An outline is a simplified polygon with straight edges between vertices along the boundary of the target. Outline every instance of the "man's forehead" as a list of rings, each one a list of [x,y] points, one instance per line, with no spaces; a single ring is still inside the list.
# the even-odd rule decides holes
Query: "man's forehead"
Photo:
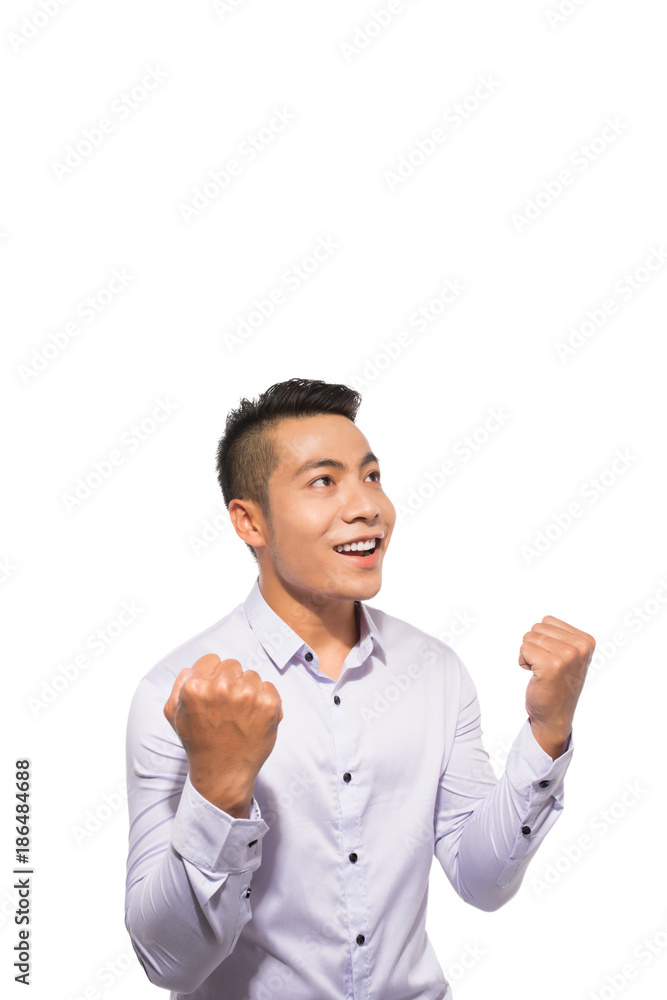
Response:
[[[276,427],[274,432],[281,459],[278,471],[291,475],[298,466],[306,462],[326,458],[355,464],[369,452],[369,444],[362,432],[349,418],[336,414],[325,414],[311,417],[297,418],[286,418]]]

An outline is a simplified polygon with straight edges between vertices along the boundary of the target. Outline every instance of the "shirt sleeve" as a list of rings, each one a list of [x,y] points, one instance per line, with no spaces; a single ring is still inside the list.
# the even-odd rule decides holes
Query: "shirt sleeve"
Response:
[[[527,718],[509,752],[505,770],[500,779],[496,777],[483,743],[479,705],[474,684],[467,669],[457,657],[461,672],[461,697],[453,746],[439,783],[434,821],[435,835],[435,854],[451,884],[462,899],[481,910],[496,910],[517,893],[531,857],[562,812],[564,776],[570,762],[574,747],[572,733],[566,751],[554,760],[538,745]]]
[[[127,728],[127,782],[130,823],[126,889],[125,922],[134,950],[150,981],[163,988],[188,994],[196,989],[232,951],[245,924],[251,919],[250,893],[252,874],[261,863],[261,841],[268,828],[253,797],[248,818],[233,818],[200,795],[189,780],[186,751],[162,711],[167,697],[146,677],[137,688],[130,709]]]

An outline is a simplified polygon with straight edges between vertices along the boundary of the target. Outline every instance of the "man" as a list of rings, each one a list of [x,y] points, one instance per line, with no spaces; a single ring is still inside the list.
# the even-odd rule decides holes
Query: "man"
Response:
[[[450,1000],[453,996],[425,932],[428,880],[434,853],[459,897],[484,910],[496,910],[516,894],[530,859],[562,810],[563,778],[572,756],[572,718],[595,644],[591,636],[549,615],[524,635],[518,663],[531,672],[526,695],[527,717],[509,753],[505,773],[498,781],[483,747],[476,689],[461,660],[449,645],[365,603],[380,591],[382,566],[395,524],[395,509],[382,488],[379,462],[355,422],[360,395],[346,386],[291,378],[230,412],[218,449],[218,478],[234,528],[257,560],[258,576],[246,600],[217,623],[165,656],[140,682],[131,706],[127,742],[130,821],[126,922],[137,956],[152,983],[196,1000]],[[423,545],[434,545],[429,526],[423,525]]]

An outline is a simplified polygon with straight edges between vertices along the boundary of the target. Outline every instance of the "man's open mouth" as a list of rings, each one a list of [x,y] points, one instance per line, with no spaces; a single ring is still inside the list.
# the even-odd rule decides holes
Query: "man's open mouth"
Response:
[[[374,538],[364,541],[354,542],[333,548],[342,555],[353,555],[361,557],[367,557],[374,554],[379,543],[380,539]]]

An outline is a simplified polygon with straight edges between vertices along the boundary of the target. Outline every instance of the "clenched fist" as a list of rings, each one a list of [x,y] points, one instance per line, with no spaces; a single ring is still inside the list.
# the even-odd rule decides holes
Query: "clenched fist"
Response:
[[[519,657],[519,665],[532,672],[526,691],[526,706],[533,734],[540,745],[554,759],[564,751],[569,739],[575,709],[596,644],[592,636],[553,616],[545,616],[540,623],[534,624],[529,632],[524,635]]]
[[[273,684],[262,680],[256,670],[242,670],[240,662],[234,659],[220,660],[219,655],[210,653],[203,656],[190,668],[184,668],[177,676],[170,695],[164,707],[164,714],[179,737],[187,754],[191,782],[200,794],[219,808],[238,818],[247,818],[256,777],[262,765],[274,747],[279,723],[283,717],[281,697]]]

